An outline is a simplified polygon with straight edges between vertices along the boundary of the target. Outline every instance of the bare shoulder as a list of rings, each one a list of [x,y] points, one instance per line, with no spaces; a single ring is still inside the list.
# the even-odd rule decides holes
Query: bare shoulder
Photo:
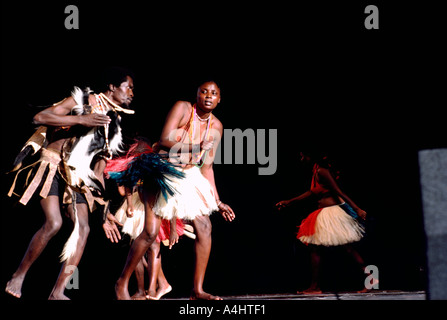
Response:
[[[190,102],[181,100],[179,100],[174,104],[173,108],[178,108],[184,111],[188,111],[192,110],[192,106]]]
[[[50,107],[46,109],[46,111],[50,111],[56,114],[61,114],[61,115],[65,114],[69,114],[74,106],[76,105],[76,102],[72,96],[69,96],[61,101],[54,104]]]
[[[174,126],[181,126],[185,125],[188,120],[192,110],[192,107],[190,103],[186,101],[177,101],[172,107],[169,112],[165,121],[170,123]]]
[[[214,115],[213,114],[212,123],[212,127],[217,130],[222,131],[223,131],[223,125],[221,121]]]
[[[177,101],[173,106],[171,110],[171,113],[174,113],[183,117],[190,114],[192,110],[192,106],[190,102],[179,100],[181,101]]]

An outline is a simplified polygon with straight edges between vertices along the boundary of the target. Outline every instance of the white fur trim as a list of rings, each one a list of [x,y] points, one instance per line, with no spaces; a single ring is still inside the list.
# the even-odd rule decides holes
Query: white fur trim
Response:
[[[74,228],[69,238],[65,244],[62,251],[60,258],[60,261],[63,262],[67,260],[72,256],[73,256],[76,251],[79,238],[79,220],[75,209],[74,216]]]

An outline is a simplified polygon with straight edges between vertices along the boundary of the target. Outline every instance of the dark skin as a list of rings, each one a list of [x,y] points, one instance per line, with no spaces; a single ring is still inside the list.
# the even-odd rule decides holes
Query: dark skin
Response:
[[[334,178],[328,169],[326,168],[319,167],[317,173],[317,179],[318,183],[325,187],[326,189],[332,191],[327,193],[318,195],[317,203],[319,208],[322,208],[340,204],[344,201],[350,205],[357,213],[362,219],[366,219],[366,212],[358,207],[339,187]],[[296,197],[289,200],[285,200],[281,201],[276,204],[277,209],[280,210],[289,206],[294,202],[303,200],[313,195],[315,195],[309,190],[304,193]],[[300,155],[301,162],[306,163],[312,162],[312,159],[308,156],[302,153]]]
[[[326,193],[316,195],[309,190],[298,196],[288,200],[284,200],[277,203],[276,206],[278,210],[282,210],[292,204],[292,203],[306,199],[312,196],[316,196],[319,209],[340,204],[344,202],[348,203],[362,219],[366,219],[366,212],[358,207],[339,187],[336,182],[329,169],[325,168],[319,167],[316,174],[316,178],[319,184],[323,186],[325,189],[331,191]],[[321,259],[318,246],[312,245],[310,243],[309,247],[311,250],[311,257],[312,273],[311,284],[309,288],[299,293],[310,294],[317,294],[322,292],[318,285],[319,279],[320,261]],[[344,247],[362,269],[365,268],[364,260],[356,250],[351,245],[345,245]],[[300,159],[303,163],[312,165],[316,163],[310,156],[300,152]],[[364,292],[365,290],[360,291]]]
[[[50,240],[60,229],[62,225],[62,216],[60,208],[60,197],[55,195],[51,195],[46,198],[41,199],[40,202],[45,218],[44,224],[34,235],[17,270],[7,284],[5,291],[15,297],[20,298],[23,281],[29,269],[45,248]],[[94,113],[83,115],[70,115],[71,109],[77,104],[71,96],[36,114],[33,119],[34,124],[52,127],[69,127],[78,125],[91,128],[108,124],[112,121],[107,115]],[[86,204],[76,204],[78,220],[80,227],[80,237],[78,241],[76,253],[63,263],[59,276],[49,298],[51,300],[65,300],[69,299],[63,294],[72,272],[66,272],[67,266],[77,266],[82,256],[89,232],[88,215],[89,211]],[[125,81],[118,87],[111,84],[105,95],[115,103],[121,106],[126,106],[133,100],[133,78],[127,77]],[[104,229],[107,237],[111,239],[120,239],[120,234],[117,228],[117,222],[113,215],[108,214]],[[100,160],[94,164],[94,171],[99,180],[104,184],[103,172],[106,164],[105,160]],[[47,148],[60,151],[68,137],[49,141]],[[69,216],[74,221],[73,207],[69,205],[66,209]],[[96,104],[95,97],[91,95],[88,100],[92,106]]]
[[[117,282],[115,288],[117,299],[131,299],[127,290],[130,276],[145,252],[149,249],[154,256],[157,251],[155,241],[160,226],[161,218],[154,214],[152,209],[155,199],[150,189],[146,189],[141,192],[140,197],[145,206],[145,227],[142,233],[133,243],[123,272]],[[222,298],[209,294],[203,290],[203,282],[211,248],[211,222],[208,216],[198,216],[192,221],[197,237],[195,243],[195,267],[191,299],[220,300]],[[193,107],[191,103],[184,101],[178,101],[172,108],[167,117],[158,143],[161,153],[167,153],[174,148],[178,151],[178,155],[190,157],[193,149],[198,146],[191,143],[181,143],[172,138],[172,134],[185,127],[189,120]],[[202,175],[210,182],[217,200],[219,198],[214,179],[213,163],[216,149],[220,141],[223,131],[222,123],[213,115],[211,127],[213,128],[210,138],[206,141],[203,137],[207,126],[206,121],[200,122],[200,131],[202,138],[199,144],[201,150],[209,151],[206,162],[201,169]],[[197,92],[197,115],[202,119],[207,119],[221,100],[220,90],[214,82],[206,82],[200,86]],[[236,217],[230,206],[220,202],[218,207],[221,214],[226,221],[231,221]],[[149,270],[152,274],[158,270]],[[155,275],[150,279],[156,279]]]

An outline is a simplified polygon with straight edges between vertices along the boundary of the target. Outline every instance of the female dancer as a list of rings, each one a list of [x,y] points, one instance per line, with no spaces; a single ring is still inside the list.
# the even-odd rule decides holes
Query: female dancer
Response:
[[[162,219],[170,219],[175,216],[192,222],[196,235],[195,246],[195,265],[193,287],[190,299],[221,300],[221,298],[210,294],[204,291],[203,284],[211,248],[211,233],[212,227],[209,215],[214,211],[219,211],[225,220],[231,221],[236,217],[231,207],[223,203],[219,198],[214,179],[213,164],[216,150],[223,133],[223,125],[212,113],[221,100],[220,89],[214,81],[207,81],[199,86],[197,93],[197,101],[194,105],[185,101],[178,101],[171,109],[166,119],[160,139],[154,149],[182,167],[183,179],[172,179],[168,182],[177,192],[166,197],[157,197],[148,186],[140,195],[145,207],[145,226],[142,233],[135,240],[130,250],[124,269],[115,286],[116,299],[131,299],[127,289],[130,276],[143,255],[152,245],[159,231],[160,224]]]
[[[277,209],[280,210],[296,202],[313,196],[317,197],[318,209],[311,213],[308,217],[304,219],[299,227],[297,238],[311,248],[311,255],[312,275],[310,287],[302,292],[306,294],[317,294],[322,292],[319,286],[319,277],[320,255],[318,251],[318,246],[343,246],[352,256],[364,271],[365,265],[363,260],[359,253],[348,244],[359,241],[363,237],[364,231],[363,224],[356,219],[360,218],[365,220],[366,216],[366,212],[358,207],[339,187],[336,182],[336,178],[331,171],[331,166],[325,157],[307,152],[300,152],[301,162],[308,163],[313,165],[313,172],[310,190],[292,199],[281,201],[276,204]]]
[[[165,277],[161,267],[160,242],[167,246],[171,249],[174,244],[178,242],[180,236],[184,234],[192,238],[196,238],[190,227],[174,217],[170,221],[162,220],[159,233],[156,239],[156,252],[152,253],[148,251],[149,263],[142,257],[135,270],[135,274],[137,279],[138,291],[131,298],[135,300],[158,300],[164,295],[170,292],[172,288]],[[122,225],[122,232],[128,234],[133,241],[143,231],[144,225],[144,205],[141,201],[139,196],[138,187],[129,188],[122,185],[118,187],[120,195],[125,197],[125,201],[115,213],[115,217]],[[109,161],[105,170],[106,176],[118,178],[123,175],[128,168],[130,163],[137,157],[142,154],[153,153],[148,141],[143,138],[137,138],[135,143],[131,146],[126,156]],[[147,295],[144,289],[144,272],[145,266],[148,270],[151,285]]]

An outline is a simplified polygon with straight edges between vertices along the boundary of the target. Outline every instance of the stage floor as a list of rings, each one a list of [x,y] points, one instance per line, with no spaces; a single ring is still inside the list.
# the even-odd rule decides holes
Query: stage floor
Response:
[[[388,290],[375,290],[375,291],[367,293],[344,292],[334,293],[329,292],[320,294],[293,294],[289,293],[279,294],[263,294],[228,296],[221,296],[225,300],[426,300],[426,291],[410,291]],[[165,298],[162,300],[188,300],[188,298]]]

